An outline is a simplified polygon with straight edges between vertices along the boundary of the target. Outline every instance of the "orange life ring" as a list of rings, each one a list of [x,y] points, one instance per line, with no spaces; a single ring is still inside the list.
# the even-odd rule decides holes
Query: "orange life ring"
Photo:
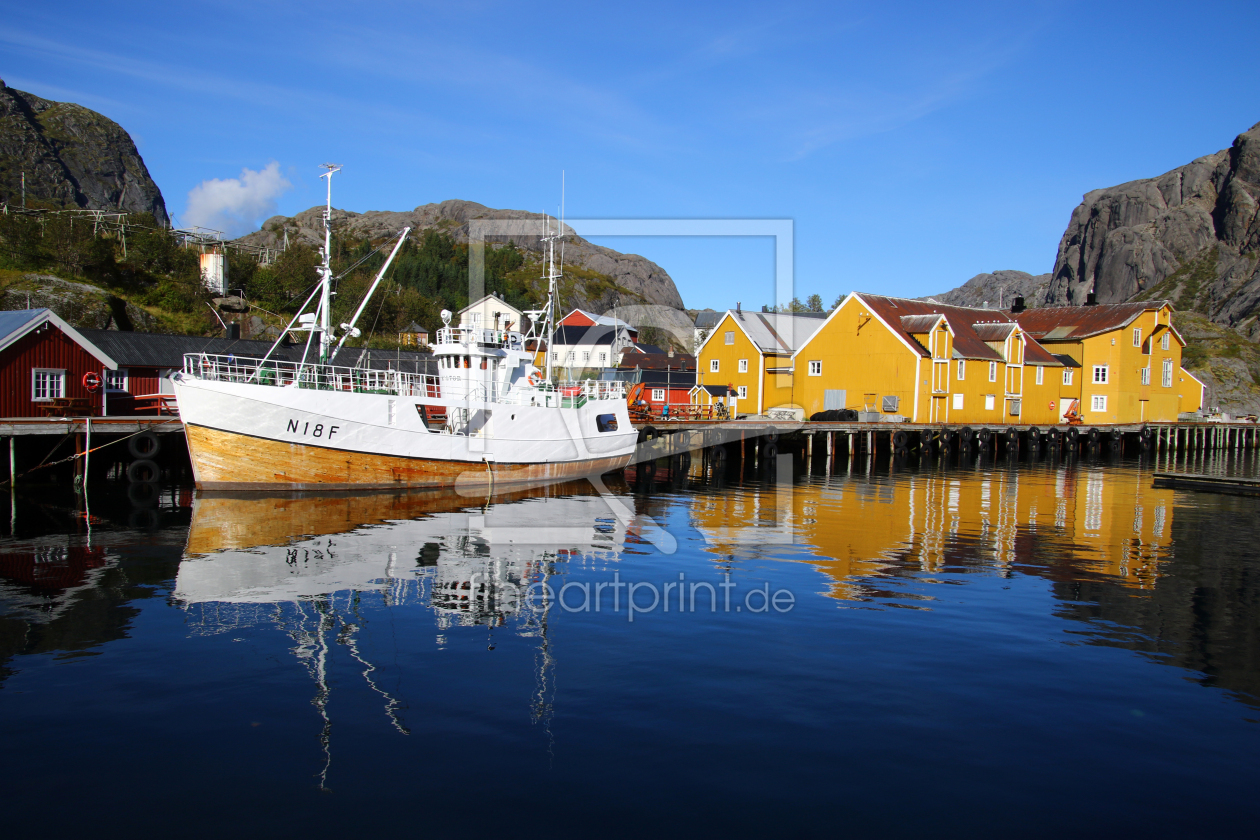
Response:
[[[1053,410],[1055,407],[1055,401],[1049,401],[1049,409]]]
[[[542,375],[538,371],[534,371],[529,375],[528,380],[531,385],[537,387],[541,385],[544,380]]]
[[[87,371],[82,378],[82,383],[84,387],[89,393],[93,393],[99,389],[101,385],[101,379],[100,375],[93,371]]]

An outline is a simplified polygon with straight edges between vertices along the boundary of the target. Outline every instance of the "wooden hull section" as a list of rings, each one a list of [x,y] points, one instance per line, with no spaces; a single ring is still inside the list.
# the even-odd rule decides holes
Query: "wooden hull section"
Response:
[[[623,468],[629,464],[633,453],[578,461],[536,464],[483,463],[415,458],[343,450],[275,440],[220,430],[187,423],[185,427],[197,488],[211,490],[316,490],[466,487],[482,487],[515,484],[549,483],[595,475]]]
[[[339,491],[323,490],[318,493],[289,492],[268,487],[266,491],[223,492],[209,491],[197,493],[185,556],[200,556],[227,550],[247,550],[265,546],[284,546],[304,538],[344,533],[360,528],[462,510],[529,499],[598,495],[588,480],[533,486],[516,485],[473,500],[448,488],[390,491]],[[625,492],[624,482],[612,486],[613,492]]]

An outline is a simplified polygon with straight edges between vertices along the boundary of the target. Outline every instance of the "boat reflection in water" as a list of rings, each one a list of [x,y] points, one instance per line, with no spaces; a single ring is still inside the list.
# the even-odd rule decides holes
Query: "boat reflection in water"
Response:
[[[408,734],[402,704],[372,677],[376,668],[361,652],[357,636],[364,625],[363,594],[376,592],[383,607],[422,606],[434,611],[438,646],[446,644],[444,632],[454,626],[511,627],[517,636],[537,638],[536,681],[531,713],[535,723],[550,724],[553,662],[547,636],[546,589],[528,590],[556,573],[555,563],[616,561],[629,534],[651,529],[650,523],[632,518],[620,484],[607,487],[597,478],[598,488],[586,480],[504,492],[477,502],[448,490],[403,493],[279,494],[202,493],[195,500],[185,557],[178,567],[174,595],[195,634],[212,634],[249,626],[276,625],[292,639],[292,651],[316,683],[314,703],[325,723],[320,737],[326,758],[321,784],[331,762],[329,657],[337,644],[355,660],[367,685],[380,695],[394,728]]]

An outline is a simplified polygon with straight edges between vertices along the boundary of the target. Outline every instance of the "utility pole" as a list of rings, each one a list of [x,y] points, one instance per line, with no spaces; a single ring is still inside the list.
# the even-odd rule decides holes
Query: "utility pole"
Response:
[[[26,208],[25,189],[25,175],[24,170],[21,174],[21,186],[22,204],[24,210]]]

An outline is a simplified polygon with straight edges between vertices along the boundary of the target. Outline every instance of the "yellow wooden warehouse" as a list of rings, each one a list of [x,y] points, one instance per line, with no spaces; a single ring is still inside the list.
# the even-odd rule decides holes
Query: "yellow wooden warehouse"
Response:
[[[849,408],[920,422],[959,424],[1052,424],[1059,421],[1065,401],[1075,398],[1078,376],[1066,377],[1063,372],[1076,367],[1073,359],[1056,357],[1025,333],[1018,321],[1005,311],[950,306],[924,301],[851,293],[794,355],[795,400],[810,414],[826,409]]]
[[[794,404],[793,391],[792,354],[824,324],[824,314],[790,314],[745,311],[738,308],[725,312],[697,351],[699,379],[705,385],[724,385],[729,387],[728,403],[732,413],[759,414],[776,407],[788,407]]]
[[[883,419],[925,423],[1055,425],[1071,413],[1089,424],[1128,424],[1152,421],[1176,421],[1179,414],[1197,411],[1202,403],[1203,385],[1180,367],[1183,339],[1172,326],[1173,309],[1166,301],[1033,309],[1024,309],[1020,300],[1012,311],[971,308],[854,292],[823,320],[812,316],[727,311],[697,353],[705,384],[730,384],[741,414],[762,414],[775,409],[799,409],[807,416],[828,409],[855,409]]]
[[[1179,414],[1198,411],[1203,401],[1203,384],[1181,368],[1181,357],[1185,342],[1172,325],[1173,309],[1167,301],[1144,302],[1030,309],[1014,314],[1024,331],[1055,353],[1079,360],[1081,379],[1079,394],[1081,415],[1089,424],[1127,424],[1151,421],[1176,421]]]

